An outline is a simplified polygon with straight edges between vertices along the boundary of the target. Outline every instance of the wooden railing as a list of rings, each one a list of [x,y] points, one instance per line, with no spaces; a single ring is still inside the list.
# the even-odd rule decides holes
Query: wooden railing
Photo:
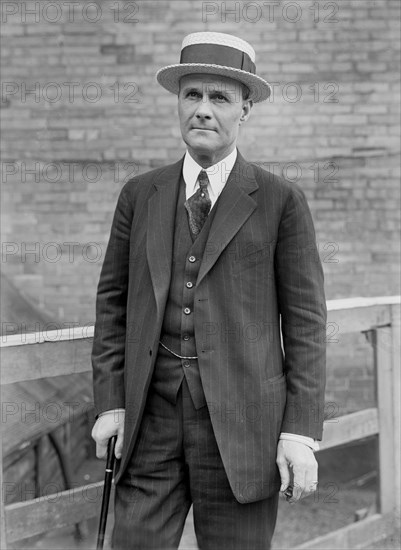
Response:
[[[362,331],[368,334],[374,350],[377,396],[377,407],[366,409],[339,417],[337,422],[326,422],[321,449],[326,449],[373,435],[379,434],[380,481],[379,512],[357,522],[301,545],[297,549],[335,548],[340,549],[360,548],[389,534],[399,527],[400,515],[400,296],[373,298],[357,298],[328,301],[328,335],[335,332],[338,339],[342,334]],[[4,336],[1,344],[2,384],[89,371],[91,346],[88,340],[93,337],[93,326],[21,335]],[[46,532],[50,529],[67,526],[98,515],[101,501],[102,482],[96,483],[51,495],[4,506],[4,484],[1,476],[2,497],[1,506],[1,550],[21,539]]]

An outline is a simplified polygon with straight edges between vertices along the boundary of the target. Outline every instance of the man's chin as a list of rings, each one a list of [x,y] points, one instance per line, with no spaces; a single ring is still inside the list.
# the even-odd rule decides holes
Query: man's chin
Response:
[[[214,143],[214,140],[208,139],[205,135],[205,138],[195,139],[191,139],[187,141],[187,146],[194,151],[199,154],[212,154],[216,151],[217,147],[217,143]]]

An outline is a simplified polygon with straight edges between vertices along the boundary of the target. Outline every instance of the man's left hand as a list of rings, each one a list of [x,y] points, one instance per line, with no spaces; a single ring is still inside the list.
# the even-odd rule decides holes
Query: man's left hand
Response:
[[[318,480],[318,465],[313,452],[311,448],[304,444],[299,442],[286,440],[279,440],[277,450],[277,457],[276,462],[278,466],[281,478],[281,483],[280,492],[284,493],[291,484],[293,489],[291,498],[287,498],[288,502],[293,503],[304,497],[309,495],[316,491]]]

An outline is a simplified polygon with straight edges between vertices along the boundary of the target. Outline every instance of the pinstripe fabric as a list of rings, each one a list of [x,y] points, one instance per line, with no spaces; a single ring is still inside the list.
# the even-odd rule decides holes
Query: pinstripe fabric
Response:
[[[195,409],[185,379],[178,395],[177,404],[173,405],[155,392],[149,393],[138,437],[131,459],[116,489],[115,514],[115,525],[113,533],[113,549],[118,550],[144,550],[149,549],[168,550],[178,547],[187,513],[193,501],[194,525],[200,550],[268,550],[274,529],[277,511],[277,495],[265,500],[240,505],[233,495],[220,456],[207,408]]]
[[[199,369],[214,433],[231,488],[237,500],[242,503],[264,499],[277,492],[279,481],[275,461],[277,441],[281,430],[320,439],[322,433],[325,374],[325,332],[326,314],[322,270],[317,251],[312,220],[302,189],[246,162],[239,153],[236,163],[220,196],[196,282],[194,306],[195,332]],[[137,436],[153,370],[170,283],[175,208],[182,161],[137,177],[125,185],[119,197],[98,289],[95,335],[92,354],[95,402],[98,411],[126,406],[126,427],[121,465],[116,480],[117,484],[128,465]],[[282,325],[285,354],[281,350],[280,321]]]

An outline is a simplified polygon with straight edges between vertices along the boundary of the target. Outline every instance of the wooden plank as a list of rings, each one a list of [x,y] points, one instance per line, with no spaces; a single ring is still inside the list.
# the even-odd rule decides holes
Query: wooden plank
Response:
[[[5,335],[1,341],[2,365],[2,384],[87,371],[91,370],[90,361],[90,355],[94,328],[92,324],[85,327],[72,327],[60,330],[52,330],[30,334]],[[390,323],[391,319],[390,305],[372,305],[368,307],[371,301],[395,301],[396,297],[385,297],[365,300],[364,305],[355,306],[363,302],[352,300],[347,305],[344,300],[327,302],[330,308],[328,319],[327,338],[341,340],[341,333],[367,331],[376,326],[382,326]],[[337,309],[337,302],[351,309]]]
[[[380,498],[379,497],[381,514],[390,513],[394,513],[395,509],[395,493],[397,489],[394,485],[395,475],[394,450],[394,431],[393,376],[392,343],[391,326],[377,329],[373,339],[375,355],[376,386],[379,417],[379,429],[380,433],[379,444]]]
[[[2,384],[7,384],[15,382],[19,382],[41,378],[90,371],[91,369],[91,357],[92,341],[87,338],[76,340],[48,342],[48,341],[36,344],[5,347],[1,348],[1,361],[2,367],[1,378]]]
[[[327,328],[326,332],[328,341],[336,342],[337,341],[341,342],[341,334],[360,332],[369,330],[375,327],[390,324],[391,318],[390,305],[376,305],[369,307],[358,307],[351,309],[332,310],[328,312]]]
[[[74,524],[98,515],[100,511],[103,488],[103,482],[99,482],[88,485],[22,502],[12,504],[5,506],[6,518],[6,536],[8,544],[25,538],[43,533],[50,530]]]
[[[377,434],[379,430],[378,411],[376,408],[369,408],[353,413],[328,420],[324,424],[323,439],[319,444],[321,450],[344,444],[356,440]]]
[[[394,532],[392,517],[375,514],[370,517],[337,530],[294,547],[294,550],[311,550],[334,549],[339,550],[360,549],[375,542],[379,541]]]
[[[59,327],[57,329],[58,323],[49,323],[43,327],[40,332],[12,334],[7,334],[6,329],[1,336],[0,348],[37,344],[47,342],[55,342],[86,339],[94,337],[94,325],[92,324],[84,326],[63,328]]]
[[[357,308],[365,307],[369,307],[377,305],[386,305],[401,304],[401,295],[394,295],[392,296],[368,297],[354,297],[342,299],[328,300],[327,303],[327,308],[329,311],[340,310],[347,310]]]
[[[401,454],[400,450],[401,444],[401,410],[400,406],[401,400],[401,310],[400,305],[393,305],[391,308],[391,330],[392,336],[391,340],[392,346],[391,354],[392,360],[392,377],[393,399],[393,419],[394,429],[393,436],[394,464],[395,468],[394,479],[395,516],[397,523],[397,528],[400,529],[401,515]]]
[[[91,324],[83,327],[72,327],[63,328],[57,323],[47,323],[40,332],[15,334],[7,334],[7,330],[1,335],[0,348],[17,346],[49,342],[84,339],[89,338],[93,338],[94,332],[94,325]],[[375,306],[388,306],[401,303],[401,296],[385,296],[381,297],[358,297],[345,299],[327,300],[327,308],[329,312],[337,312],[340,310],[352,312],[354,310],[365,310],[368,308],[374,308]],[[380,307],[376,311],[382,311]],[[386,311],[385,307],[382,310]],[[357,312],[358,316],[360,312]]]

